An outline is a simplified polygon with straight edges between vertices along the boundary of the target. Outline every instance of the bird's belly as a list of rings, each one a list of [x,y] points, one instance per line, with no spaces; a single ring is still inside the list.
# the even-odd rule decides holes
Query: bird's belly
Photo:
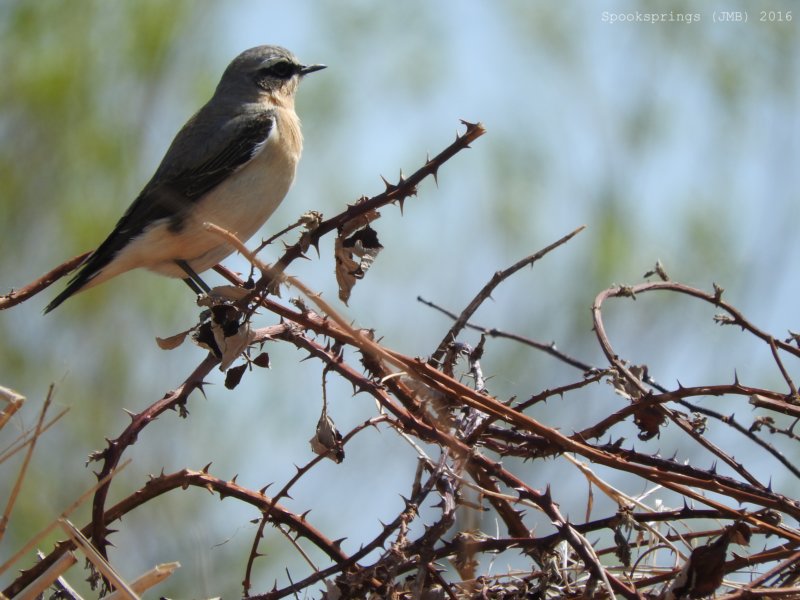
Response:
[[[234,248],[204,227],[204,223],[212,223],[232,233],[243,242],[253,236],[272,214],[284,198],[293,181],[297,158],[276,151],[273,143],[268,143],[258,156],[244,168],[236,172],[202,198],[186,216],[178,230],[171,230],[169,221],[163,221],[151,226],[125,248],[119,257],[123,263],[128,261],[166,276],[183,278],[187,275],[175,264],[175,260],[184,260],[197,273],[207,270],[234,252]]]

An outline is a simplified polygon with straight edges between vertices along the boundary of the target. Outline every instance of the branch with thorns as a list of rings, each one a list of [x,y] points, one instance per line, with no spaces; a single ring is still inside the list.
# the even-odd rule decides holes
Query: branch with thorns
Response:
[[[796,333],[783,341],[758,328],[723,298],[722,288],[707,292],[671,281],[660,264],[653,272],[661,281],[609,288],[598,294],[591,308],[595,335],[608,364],[595,365],[517,332],[505,332],[473,323],[471,318],[497,287],[570,241],[583,227],[496,273],[460,313],[447,311],[430,301],[420,301],[452,318],[453,323],[427,358],[413,357],[383,345],[373,331],[359,328],[301,280],[287,274],[287,267],[328,233],[370,224],[376,209],[412,197],[423,178],[436,176],[440,166],[484,132],[479,124],[466,124],[467,131],[413,174],[370,199],[363,199],[331,219],[306,218],[304,234],[270,267],[249,250],[232,233],[208,223],[207,228],[247,258],[259,280],[233,298],[204,298],[208,313],[195,328],[161,342],[172,348],[189,335],[212,351],[176,388],[131,417],[129,425],[90,459],[102,463],[90,521],[81,531],[103,555],[109,543],[109,524],[160,495],[187,488],[202,488],[252,506],[261,513],[244,570],[243,595],[249,599],[273,599],[308,594],[324,581],[326,598],[379,596],[471,598],[488,597],[514,588],[519,595],[647,596],[700,596],[724,587],[730,598],[781,595],[795,582],[800,532],[785,523],[785,517],[800,519],[800,502],[760,478],[749,461],[738,461],[724,443],[712,441],[705,431],[709,420],[745,436],[797,478],[800,472],[783,453],[762,434],[780,434],[787,442],[800,441],[793,428],[762,419],[749,428],[732,417],[698,404],[703,396],[740,402],[785,419],[800,419],[790,360],[800,357]],[[397,514],[356,551],[349,554],[304,517],[280,504],[301,479],[313,477],[325,457],[347,464],[343,454],[321,451],[295,472],[274,496],[210,475],[209,468],[158,475],[111,507],[106,507],[112,477],[146,426],[171,409],[187,417],[186,403],[193,392],[201,390],[214,367],[236,372],[226,385],[233,388],[252,365],[265,366],[269,361],[249,355],[268,343],[289,343],[321,364],[323,415],[327,420],[326,376],[337,376],[352,385],[353,392],[373,400],[379,413],[339,436],[340,448],[372,427],[394,432],[409,444],[419,461],[410,494]],[[628,363],[616,352],[602,318],[606,300],[637,297],[654,292],[681,294],[712,305],[725,312],[716,322],[735,325],[768,346],[785,390],[778,391],[739,383],[667,388],[655,381],[646,366]],[[525,390],[523,402],[494,395],[483,363],[495,339],[519,343],[580,371],[579,378],[542,390]],[[279,527],[302,556],[308,557],[300,542],[319,548],[328,564],[317,567],[308,560],[309,573],[269,592],[252,594],[260,545],[267,524]],[[519,460],[561,459],[588,489],[584,519],[575,521],[563,515],[558,496],[564,491],[541,480],[536,488]],[[545,400],[572,403],[567,409],[610,390],[621,405],[571,433],[534,415]],[[724,467],[722,473],[662,455],[651,443],[671,423],[675,434]],[[493,576],[478,573],[479,558],[521,551],[530,568]],[[66,541],[14,580],[4,593],[12,597],[73,547]],[[460,522],[460,511],[491,512],[505,532],[491,535]],[[749,545],[751,535],[763,536],[764,550],[727,560],[729,544]],[[0,308],[34,294],[61,272],[57,270],[24,290],[0,299]],[[668,490],[684,502],[681,508],[647,504],[648,494]],[[288,305],[268,295],[279,285],[289,286],[304,298]],[[617,427],[633,424],[645,449],[627,446]],[[250,322],[257,309],[281,318],[280,324],[254,328]],[[723,579],[760,566],[765,570],[744,586]],[[607,498],[615,510],[594,519],[596,490]],[[238,275],[217,267],[232,284],[245,288]],[[462,339],[468,329],[481,332],[475,346]],[[421,504],[435,498],[435,514],[421,514]],[[638,495],[625,491],[644,484],[648,491]],[[450,561],[455,570],[443,571],[442,561]],[[549,529],[538,533],[541,517]],[[663,549],[673,560],[658,559]]]

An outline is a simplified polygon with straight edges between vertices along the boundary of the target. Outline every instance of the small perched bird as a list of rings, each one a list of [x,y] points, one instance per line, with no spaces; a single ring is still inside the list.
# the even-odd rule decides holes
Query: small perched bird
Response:
[[[174,139],[156,172],[104,242],[87,258],[69,284],[44,310],[50,312],[70,296],[132,269],[145,268],[170,277],[182,278],[197,292],[207,288],[197,274],[212,267],[235,250],[204,227],[204,222],[211,222],[247,240],[263,225],[284,198],[293,181],[303,142],[294,99],[301,77],[322,69],[324,65],[303,65],[286,49],[275,46],[259,46],[245,51],[235,58],[226,69],[211,99],[187,122]]]

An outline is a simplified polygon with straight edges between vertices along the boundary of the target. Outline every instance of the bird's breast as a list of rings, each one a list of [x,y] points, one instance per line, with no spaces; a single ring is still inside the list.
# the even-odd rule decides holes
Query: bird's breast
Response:
[[[195,220],[211,222],[236,234],[244,241],[252,236],[271,215],[286,195],[294,179],[296,169],[302,150],[302,137],[297,116],[291,111],[280,109],[276,112],[276,122],[266,141],[257,152],[254,157],[201,199],[198,203]]]

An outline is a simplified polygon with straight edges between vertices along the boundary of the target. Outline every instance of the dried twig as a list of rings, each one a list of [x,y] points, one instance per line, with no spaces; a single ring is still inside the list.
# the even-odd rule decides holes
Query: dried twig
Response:
[[[439,344],[429,359],[429,364],[435,365],[439,363],[444,355],[447,346],[456,340],[461,331],[481,304],[490,297],[492,292],[498,285],[523,268],[532,265],[553,250],[564,244],[586,228],[581,226],[552,244],[533,254],[519,261],[507,269],[495,273],[489,282],[484,286],[467,306]]]
[[[52,384],[49,389],[43,405],[39,413],[37,424],[18,474],[10,493],[4,510],[0,519],[0,542],[5,533],[11,513],[19,493],[38,439],[42,432],[46,414],[52,400],[54,388]]]
[[[89,251],[72,258],[59,265],[38,279],[16,290],[12,290],[7,294],[0,297],[0,310],[4,310],[10,308],[27,300],[45,289],[61,278],[67,275],[80,265],[93,251]]]

